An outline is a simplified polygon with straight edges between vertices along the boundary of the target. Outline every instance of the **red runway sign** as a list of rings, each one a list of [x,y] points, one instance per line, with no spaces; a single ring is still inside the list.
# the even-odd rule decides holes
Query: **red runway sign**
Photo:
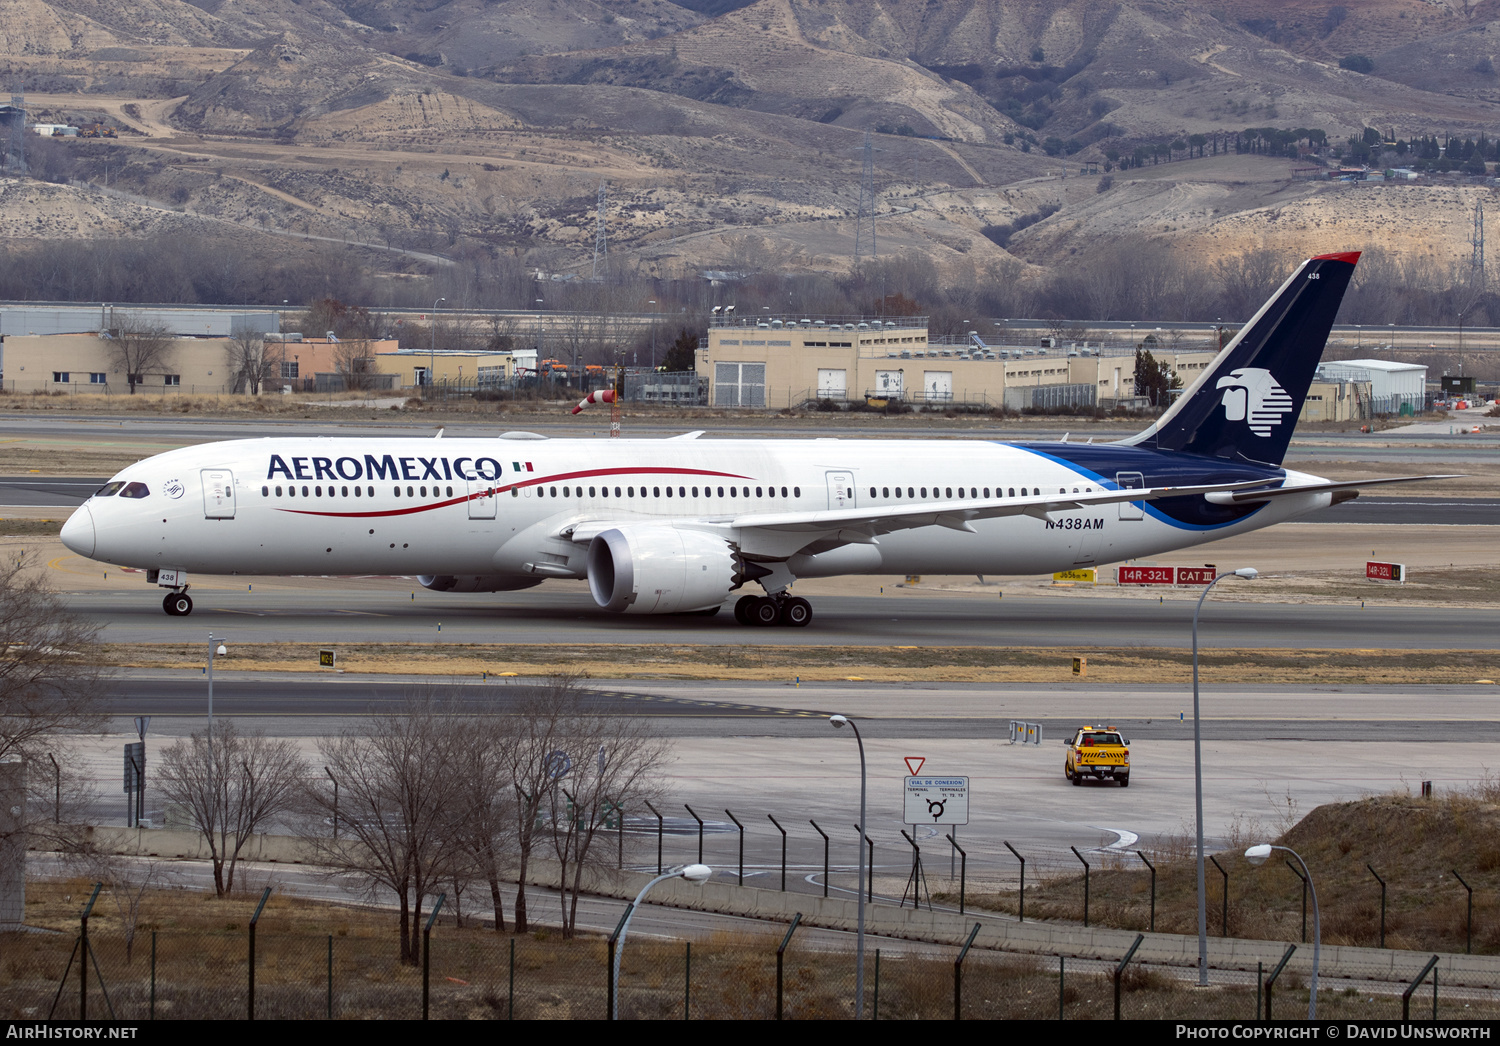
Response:
[[[1117,569],[1117,583],[1121,585],[1131,584],[1146,585],[1175,585],[1175,568],[1171,567],[1122,566]]]
[[[1400,583],[1404,581],[1404,565],[1400,564],[1368,561],[1366,565],[1366,576],[1368,580],[1396,582]]]

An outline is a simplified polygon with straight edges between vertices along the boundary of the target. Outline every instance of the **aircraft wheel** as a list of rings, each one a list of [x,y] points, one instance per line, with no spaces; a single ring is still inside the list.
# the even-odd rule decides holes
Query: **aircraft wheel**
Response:
[[[170,593],[164,598],[163,605],[166,614],[173,616],[185,616],[191,613],[193,605],[191,598],[184,593]]]
[[[752,624],[750,613],[751,608],[760,598],[752,595],[745,595],[735,602],[734,615],[737,622],[742,625],[748,625]]]
[[[754,603],[749,609],[748,616],[752,624],[762,627],[775,625],[779,620],[781,613],[781,608],[775,599],[768,597],[761,597],[756,599]]]
[[[805,627],[812,620],[812,608],[808,601],[799,597],[793,597],[785,601],[781,609],[780,623],[787,626],[796,627]]]

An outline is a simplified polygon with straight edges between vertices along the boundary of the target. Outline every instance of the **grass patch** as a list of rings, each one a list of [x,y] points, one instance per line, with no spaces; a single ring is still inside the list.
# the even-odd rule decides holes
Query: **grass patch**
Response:
[[[60,533],[64,520],[33,519],[23,518],[2,518],[0,522],[0,536],[54,536]]]

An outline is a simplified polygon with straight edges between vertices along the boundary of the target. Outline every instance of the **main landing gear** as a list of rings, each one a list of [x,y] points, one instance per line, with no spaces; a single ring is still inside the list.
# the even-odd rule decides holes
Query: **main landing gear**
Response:
[[[192,612],[193,601],[184,591],[167,593],[163,601],[163,609],[169,616],[186,616]]]
[[[812,608],[808,601],[799,597],[788,597],[783,593],[760,597],[749,595],[741,597],[735,604],[735,618],[740,624],[764,627],[779,625],[794,627],[805,627],[812,620]]]

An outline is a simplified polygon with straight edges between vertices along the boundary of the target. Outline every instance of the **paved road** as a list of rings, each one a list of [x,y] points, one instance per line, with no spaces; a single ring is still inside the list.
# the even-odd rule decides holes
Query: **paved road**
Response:
[[[1185,595],[1166,601],[1122,596],[1096,599],[1021,595],[995,600],[958,596],[821,596],[814,598],[815,618],[808,628],[746,632],[726,610],[714,617],[617,615],[597,609],[582,582],[554,582],[526,592],[467,595],[429,592],[397,579],[357,588],[334,581],[304,589],[193,589],[196,607],[189,619],[163,614],[158,593],[142,581],[138,590],[71,592],[65,597],[72,608],[107,627],[103,638],[113,643],[202,641],[208,630],[241,642],[399,643],[445,645],[472,643],[554,644],[563,643],[741,645],[747,641],[792,646],[986,646],[1076,649],[1089,646],[1190,647],[1194,600]],[[1458,649],[1491,648],[1500,632],[1500,607],[1309,605],[1218,601],[1202,612],[1198,639],[1203,647]]]

